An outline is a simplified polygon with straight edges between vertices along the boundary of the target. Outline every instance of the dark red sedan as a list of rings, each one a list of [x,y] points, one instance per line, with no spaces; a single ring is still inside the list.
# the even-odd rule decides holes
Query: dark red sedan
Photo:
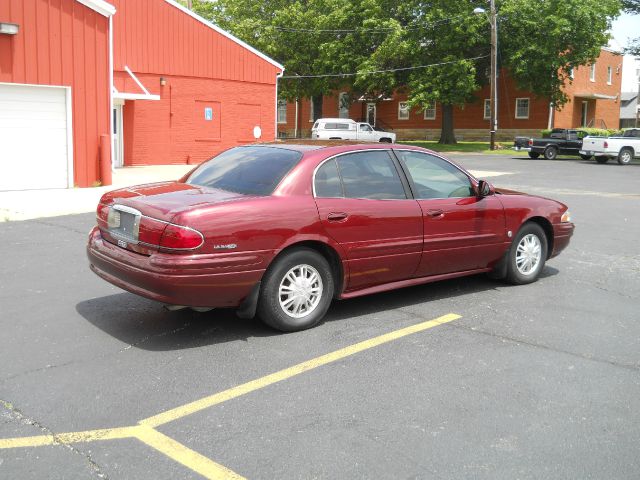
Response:
[[[345,299],[398,288],[484,272],[518,285],[536,281],[547,260],[559,254],[568,244],[574,229],[567,207],[558,201],[495,188],[438,154],[416,147],[393,145],[301,145],[267,144],[232,148],[207,161],[179,181],[144,185],[105,193],[97,209],[97,226],[91,231],[87,250],[92,270],[103,279],[130,292],[174,306],[236,308],[243,319],[255,315],[276,329],[294,331],[312,327],[322,319],[334,298]]]

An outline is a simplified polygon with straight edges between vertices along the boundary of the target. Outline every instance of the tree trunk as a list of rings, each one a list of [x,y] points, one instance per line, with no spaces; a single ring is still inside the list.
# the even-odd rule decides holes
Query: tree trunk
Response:
[[[322,118],[323,95],[315,95],[312,97],[313,109],[313,119],[314,121],[320,118]]]
[[[454,118],[453,105],[449,104],[442,104],[442,124],[441,135],[438,143],[443,144],[456,144],[457,142],[455,135],[454,124]]]

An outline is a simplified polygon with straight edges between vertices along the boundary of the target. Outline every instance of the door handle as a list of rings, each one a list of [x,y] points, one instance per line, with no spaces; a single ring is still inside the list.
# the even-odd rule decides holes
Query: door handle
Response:
[[[431,209],[427,210],[427,213],[430,217],[437,218],[444,216],[444,211],[440,209]]]
[[[347,219],[348,218],[348,214],[343,212],[332,212],[334,213],[329,213],[327,217],[328,221],[337,222],[339,222]]]

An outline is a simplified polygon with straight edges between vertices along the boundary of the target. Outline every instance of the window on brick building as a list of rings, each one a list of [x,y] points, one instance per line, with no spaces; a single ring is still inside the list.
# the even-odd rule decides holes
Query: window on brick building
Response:
[[[590,67],[590,80],[591,82],[595,82],[596,78],[596,63],[592,63]]]
[[[609,66],[607,68],[607,84],[610,85],[612,84],[612,68],[613,67]]]
[[[490,119],[491,115],[491,103],[490,99],[484,99],[484,110],[483,117],[486,121],[486,119]]]
[[[401,120],[409,120],[410,110],[409,106],[407,102],[399,102],[398,105],[398,119]]]
[[[287,121],[287,104],[286,100],[278,100],[277,117],[278,124],[279,123],[286,123]]]
[[[429,104],[424,110],[424,119],[427,120],[435,120],[436,116],[436,105],[434,102],[433,104]]]
[[[529,119],[529,112],[530,98],[516,98],[515,119]]]

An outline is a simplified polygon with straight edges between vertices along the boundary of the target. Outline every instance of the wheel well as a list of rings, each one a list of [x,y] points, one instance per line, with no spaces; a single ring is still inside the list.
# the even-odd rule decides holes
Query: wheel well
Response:
[[[390,137],[382,137],[381,139],[380,137],[379,143],[392,143],[392,141]]]
[[[328,262],[332,271],[335,285],[334,298],[338,298],[341,293],[343,288],[344,270],[339,254],[330,246],[325,243],[318,241],[303,241],[288,246],[279,253],[276,258],[290,251],[290,250],[302,247],[308,248],[316,251],[324,257]]]
[[[551,256],[553,249],[553,243],[554,239],[553,234],[553,228],[550,222],[546,218],[542,217],[533,217],[529,219],[528,218],[527,222],[536,223],[542,228],[545,233],[547,240],[548,247],[547,256],[547,260]]]

